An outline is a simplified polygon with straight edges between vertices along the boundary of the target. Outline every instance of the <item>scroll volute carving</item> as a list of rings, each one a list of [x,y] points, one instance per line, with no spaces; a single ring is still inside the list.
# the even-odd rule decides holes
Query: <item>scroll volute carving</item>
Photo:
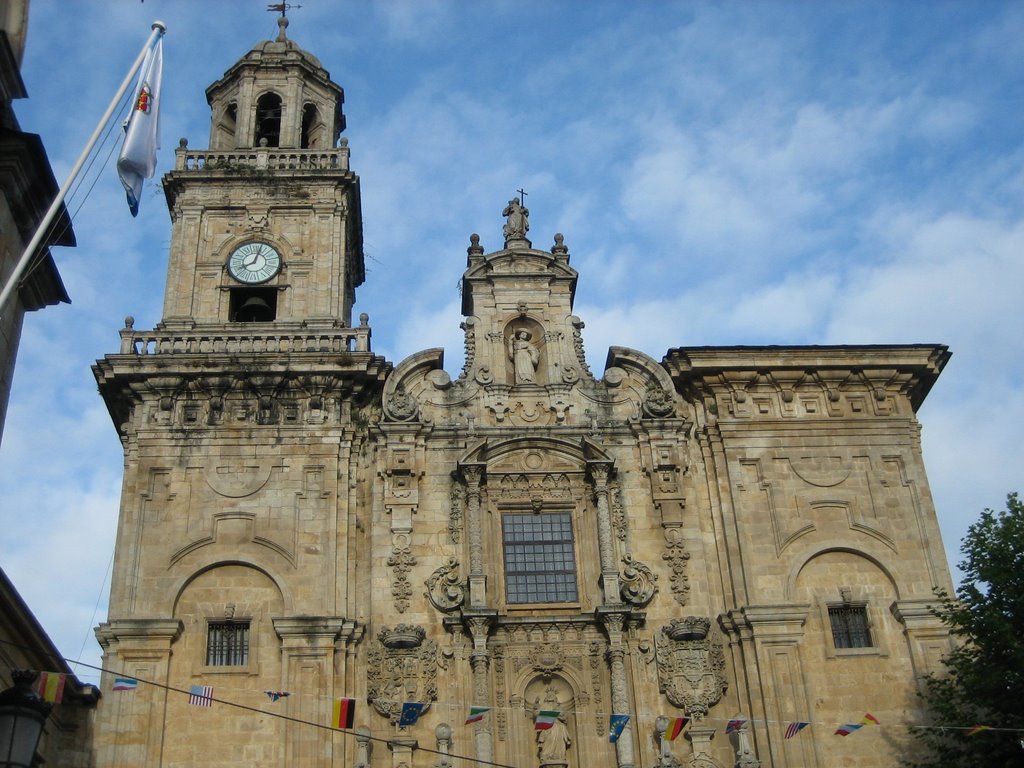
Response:
[[[658,576],[651,571],[646,565],[627,554],[622,559],[623,569],[619,576],[621,596],[624,602],[637,607],[644,607],[651,601],[658,590],[656,583]]]
[[[443,612],[452,612],[464,604],[467,594],[467,583],[461,578],[458,559],[450,556],[446,562],[429,577],[426,582],[427,591],[426,595],[435,608]]]

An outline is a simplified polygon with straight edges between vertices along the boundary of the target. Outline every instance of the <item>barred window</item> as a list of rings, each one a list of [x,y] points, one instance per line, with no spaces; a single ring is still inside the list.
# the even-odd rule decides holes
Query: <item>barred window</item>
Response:
[[[209,622],[208,629],[206,666],[244,666],[248,664],[249,654],[249,637],[250,623],[246,621],[233,621]]]
[[[873,646],[868,622],[867,609],[865,605],[845,604],[829,605],[828,611],[835,648],[839,649],[868,648]]]
[[[506,595],[507,603],[530,603],[575,602],[578,598],[571,515],[568,511],[555,513],[527,514],[508,513],[502,516]]]

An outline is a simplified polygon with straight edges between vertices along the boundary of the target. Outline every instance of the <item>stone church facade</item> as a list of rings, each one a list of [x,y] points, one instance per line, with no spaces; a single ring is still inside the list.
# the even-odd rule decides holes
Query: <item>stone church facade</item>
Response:
[[[286,38],[284,21],[277,40],[259,44],[207,89],[213,121],[208,150],[181,145],[163,183],[173,224],[163,318],[154,330],[138,330],[128,317],[118,351],[95,364],[95,375],[125,449],[125,472],[108,620],[97,629],[105,666],[94,753],[96,766],[570,766],[892,766],[909,747],[908,724],[921,721],[916,684],[950,646],[946,632],[928,611],[933,586],[950,584],[921,454],[916,412],[949,356],[942,345],[672,348],[661,361],[633,349],[613,347],[599,376],[584,359],[583,321],[572,312],[577,276],[563,235],[539,249],[528,239],[529,211],[515,198],[504,208],[504,248],[488,253],[472,235],[462,285],[466,363],[454,378],[444,371],[442,349],[424,350],[395,365],[373,353],[367,315],[351,320],[356,288],[364,281],[359,184],[344,138],[343,93],[317,59]],[[353,728],[332,729],[332,707],[339,698],[355,699]],[[882,724],[846,739],[832,732],[868,712]],[[631,716],[616,743],[608,737],[612,714]],[[131,695],[110,692],[115,676],[140,681]],[[190,704],[189,691],[211,685],[211,706]],[[673,742],[660,733],[678,716],[690,720]],[[406,703],[421,704],[417,722],[401,725]],[[491,708],[479,722],[464,724],[471,706]],[[797,737],[782,737],[792,721],[811,722]],[[545,711],[558,713],[548,730],[537,730]]]

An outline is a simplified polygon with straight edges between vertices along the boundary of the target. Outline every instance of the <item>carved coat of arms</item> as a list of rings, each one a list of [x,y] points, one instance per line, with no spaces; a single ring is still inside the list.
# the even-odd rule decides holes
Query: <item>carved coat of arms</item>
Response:
[[[385,627],[378,633],[377,641],[368,651],[368,699],[378,713],[390,719],[393,724],[398,722],[404,702],[416,702],[424,704],[424,713],[436,698],[437,647],[434,641],[425,639],[425,630],[420,626],[399,625],[393,629]]]
[[[687,617],[674,621],[659,632],[656,638],[656,658],[660,690],[674,706],[682,708],[689,717],[702,718],[708,714],[709,709],[721,699],[728,686],[725,676],[725,662],[722,644],[709,636],[710,621],[703,617]]]

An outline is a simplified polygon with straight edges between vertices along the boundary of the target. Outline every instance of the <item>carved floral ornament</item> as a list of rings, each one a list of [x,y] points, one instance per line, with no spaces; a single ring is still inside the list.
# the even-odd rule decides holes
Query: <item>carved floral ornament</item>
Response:
[[[657,385],[648,388],[644,396],[642,407],[644,415],[649,417],[662,418],[671,416],[674,412],[675,408],[675,403],[673,395]]]
[[[425,712],[437,696],[436,686],[437,650],[435,641],[425,639],[426,632],[422,626],[400,624],[393,628],[383,627],[368,652],[367,697],[376,711],[394,724],[398,722],[404,702],[417,702],[423,704]]]
[[[688,616],[673,621],[657,634],[655,652],[660,690],[674,706],[683,709],[687,716],[698,719],[705,717],[711,707],[719,701],[729,686],[725,676],[725,662],[722,644],[717,638],[708,636],[711,622],[707,617]]]

